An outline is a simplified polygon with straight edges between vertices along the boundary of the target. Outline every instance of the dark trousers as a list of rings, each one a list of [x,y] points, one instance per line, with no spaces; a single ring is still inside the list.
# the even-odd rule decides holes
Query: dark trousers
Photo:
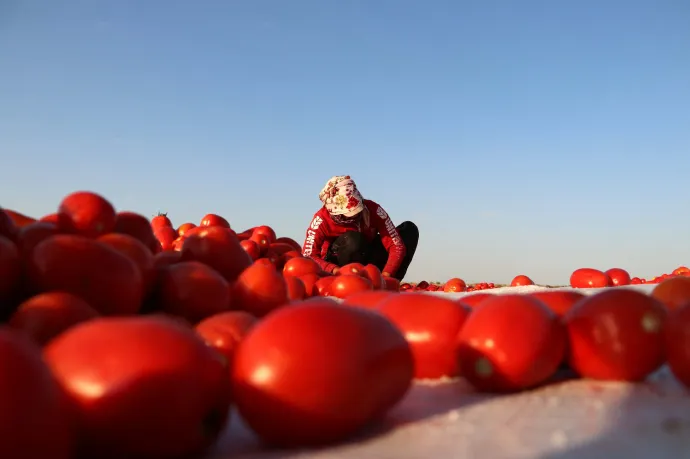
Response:
[[[381,236],[377,235],[371,242],[367,241],[363,234],[355,231],[348,231],[333,241],[328,250],[326,260],[341,267],[350,263],[373,264],[383,271],[388,259],[388,254],[381,240]],[[406,247],[406,254],[398,270],[393,277],[399,280],[403,279],[415,253],[418,244],[419,230],[413,222],[405,221],[397,227],[400,236]]]

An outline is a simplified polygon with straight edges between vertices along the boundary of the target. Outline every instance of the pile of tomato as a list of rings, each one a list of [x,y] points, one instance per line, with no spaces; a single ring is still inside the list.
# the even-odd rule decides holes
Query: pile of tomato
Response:
[[[662,281],[650,295],[627,289],[611,289],[589,296],[576,291],[543,291],[520,295],[471,294],[458,299],[416,291],[400,292],[400,284],[370,265],[350,264],[335,275],[324,274],[313,260],[301,256],[298,243],[263,225],[238,233],[219,215],[207,214],[198,225],[189,223],[175,229],[166,214],[151,219],[133,212],[119,212],[102,195],[78,191],[63,198],[54,214],[36,220],[12,211],[0,211],[0,443],[0,457],[45,458],[176,458],[202,453],[214,445],[229,423],[232,406],[266,444],[282,447],[311,447],[345,440],[381,418],[404,398],[415,380],[463,377],[480,392],[511,393],[550,383],[564,367],[584,378],[640,382],[666,362],[682,384],[690,385],[690,278],[678,276]],[[447,291],[467,291],[461,280],[451,280]]]

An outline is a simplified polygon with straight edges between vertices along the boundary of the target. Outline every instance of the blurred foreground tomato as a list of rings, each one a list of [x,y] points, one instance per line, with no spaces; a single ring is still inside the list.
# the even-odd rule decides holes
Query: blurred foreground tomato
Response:
[[[671,311],[668,317],[665,328],[665,352],[668,365],[676,378],[686,387],[690,388],[690,302]]]
[[[652,296],[663,303],[669,310],[674,310],[686,304],[690,303],[690,277],[679,276],[666,279],[657,285],[651,293]]]
[[[13,242],[6,237],[0,236],[0,307],[10,300],[16,291],[21,275],[21,268],[19,251]]]
[[[530,293],[529,295],[541,301],[553,312],[558,316],[561,317],[567,313],[576,303],[585,297],[584,294],[576,291],[568,290],[547,290]]]
[[[275,311],[257,324],[243,340],[236,352],[233,376],[233,389],[240,414],[260,437],[271,444],[282,446],[312,446],[343,440],[381,416],[402,399],[410,387],[413,374],[413,362],[409,347],[401,333],[381,315],[361,309],[338,305],[329,300],[312,299]]]
[[[219,352],[227,359],[229,367],[232,367],[235,352],[238,345],[250,330],[255,326],[258,321],[256,317],[244,311],[230,311],[217,314],[209,317],[203,320],[196,325],[195,330],[204,340],[209,345]]]
[[[74,404],[82,451],[89,457],[124,457],[171,458],[200,453],[215,441],[226,423],[229,408],[228,369],[224,360],[191,329],[174,320],[156,316],[118,318],[99,318],[75,326],[52,341],[45,349],[44,355],[55,376]]]
[[[116,213],[112,204],[103,197],[95,193],[87,191],[77,191],[66,196],[61,202],[57,213],[58,221],[58,226],[62,232],[66,233],[79,234],[88,237],[96,237],[110,232],[114,229],[116,221]]]
[[[366,291],[358,292],[347,296],[342,302],[342,304],[358,307],[362,307],[366,309],[375,309],[382,301],[390,296],[395,294],[395,292],[384,290],[368,290]]]

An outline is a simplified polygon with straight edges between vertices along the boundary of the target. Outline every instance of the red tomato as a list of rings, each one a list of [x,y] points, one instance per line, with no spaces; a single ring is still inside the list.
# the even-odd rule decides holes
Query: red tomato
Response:
[[[579,300],[586,298],[584,294],[574,291],[567,291],[550,290],[530,293],[532,294],[529,295],[541,301],[553,312],[560,317],[564,316]]]
[[[251,329],[255,326],[258,321],[256,317],[244,311],[228,311],[211,316],[203,320],[196,325],[195,330],[202,338],[206,343],[217,351],[227,359],[229,368],[233,367],[234,354],[238,345]]]
[[[347,296],[342,302],[342,304],[369,309],[374,309],[385,299],[389,298],[390,295],[394,295],[396,293],[385,290],[368,290],[366,291],[358,292]]]
[[[239,412],[253,430],[268,443],[280,446],[308,446],[325,444],[345,439],[354,434],[371,421],[381,416],[402,399],[410,387],[413,373],[413,362],[409,347],[399,330],[381,315],[360,309],[338,305],[328,300],[308,300],[274,312],[257,324],[241,343],[236,353],[233,374],[233,392],[236,396]]]
[[[76,235],[59,234],[46,239],[35,247],[29,260],[29,278],[38,291],[64,291],[81,297],[102,315],[115,315],[134,314],[139,311],[143,299],[144,287],[141,271],[131,259],[111,247],[91,239]]]
[[[243,240],[239,242],[241,246],[254,261],[260,258],[261,254],[260,253],[260,249],[257,243],[251,240]]]
[[[269,249],[271,250],[278,255],[284,255],[284,254],[289,252],[294,251],[293,247],[289,244],[275,242],[275,243],[270,244]]]
[[[463,279],[457,278],[452,278],[445,283],[443,287],[443,292],[462,292],[466,291],[467,287],[466,283]]]
[[[252,235],[257,234],[262,234],[267,236],[269,244],[273,243],[277,241],[277,237],[275,231],[271,227],[264,225],[256,227],[252,230]],[[301,245],[300,248],[301,251]]]
[[[230,229],[231,227],[228,221],[223,217],[219,215],[215,214],[206,214],[202,219],[199,226],[204,227],[209,227],[218,226]]]
[[[218,271],[229,282],[235,281],[242,272],[252,264],[252,259],[242,247],[233,230],[220,227],[207,227],[198,233],[186,238],[182,250],[182,259],[199,261],[207,264]]]
[[[59,221],[59,217],[58,213],[53,213],[42,216],[38,221],[52,223],[56,225],[58,225]]]
[[[153,259],[154,261],[154,269],[157,270],[163,269],[171,265],[182,261],[181,254],[180,252],[170,252],[161,252],[155,255]]]
[[[400,282],[398,279],[390,277],[384,277],[384,286],[385,290],[397,292],[400,291]]]
[[[339,268],[338,274],[344,275],[346,274],[363,276],[364,265],[360,263],[349,263]]]
[[[302,281],[305,287],[305,293],[307,298],[313,296],[318,295],[318,291],[315,287],[315,285],[320,279],[319,275],[314,273],[307,273],[297,277]],[[284,273],[284,277],[289,277],[289,276]]]
[[[289,301],[298,301],[303,300],[307,297],[305,285],[300,278],[293,276],[283,276],[287,286],[288,296]]]
[[[186,232],[198,226],[193,223],[189,222],[183,224],[178,227],[177,232],[180,237],[184,236]]]
[[[37,220],[33,218],[13,210],[8,209],[4,209],[4,212],[12,221],[18,230],[19,229],[29,224],[36,222]]]
[[[161,317],[99,318],[77,325],[54,339],[45,349],[44,355],[55,376],[72,401],[81,427],[80,438],[91,457],[176,457],[197,455],[214,442],[226,423],[229,404],[228,369],[223,359],[191,329],[174,320]]]
[[[43,361],[40,348],[23,335],[3,327],[0,331],[0,407],[0,457],[8,459],[12,458],[31,459],[70,459],[73,455],[73,435],[71,431],[68,406],[48,368]]]
[[[679,276],[666,279],[657,285],[650,295],[663,303],[670,310],[676,309],[690,302],[690,278]]]
[[[159,213],[153,217],[150,224],[154,231],[162,227],[168,227],[172,228],[172,224],[171,220],[167,217],[167,213]]]
[[[287,260],[283,268],[284,275],[288,275],[300,277],[309,274],[318,274],[321,270],[321,269],[317,262],[310,258],[306,257],[295,257]]]
[[[268,250],[270,243],[268,238],[266,235],[259,233],[254,233],[248,240],[255,242],[259,248],[261,256],[264,256]]]
[[[285,305],[289,302],[288,293],[288,287],[285,279],[273,266],[255,263],[243,271],[233,286],[233,300],[235,307],[246,311],[258,317],[262,317],[275,309]]]
[[[325,276],[327,277],[322,277],[317,280],[314,285],[314,289],[316,290],[316,295],[321,296],[330,296],[331,294],[330,289],[333,282],[337,276]]]
[[[115,228],[116,215],[114,207],[110,202],[101,196],[95,193],[86,191],[79,191],[70,194],[64,198],[60,204],[58,211],[58,226],[61,232],[79,234],[88,237],[96,237],[110,232]]]
[[[117,212],[113,233],[126,234],[135,238],[141,242],[153,252],[157,248],[158,242],[152,228],[150,223],[146,217],[138,213],[126,211]]]
[[[690,303],[687,303],[670,311],[665,326],[665,351],[667,363],[675,377],[686,387],[690,387]]]
[[[162,271],[157,291],[160,310],[164,312],[182,317],[194,324],[210,316],[229,310],[231,305],[230,287],[226,280],[214,269],[202,263],[194,261],[185,261],[172,264]]]
[[[13,241],[17,234],[18,229],[16,225],[8,213],[4,209],[0,208],[0,237],[5,237]]]
[[[424,379],[431,378],[454,377],[460,374],[457,356],[459,342],[458,337],[461,329],[469,314],[470,309],[452,300],[440,296],[421,293],[413,293],[406,295],[399,295],[391,294],[380,302],[376,310],[390,319],[395,326],[401,330],[410,346],[414,357],[415,378]]]
[[[18,249],[13,242],[5,237],[0,236],[0,304],[10,299],[19,286],[22,270],[20,257]]]
[[[362,272],[362,275],[371,281],[374,290],[382,290],[385,286],[385,281],[381,272],[377,266],[370,264],[366,264]]]
[[[465,295],[459,298],[457,301],[471,308],[475,308],[484,301],[495,296],[494,294],[486,293],[474,293],[470,295]]]
[[[512,280],[510,285],[514,287],[521,286],[534,285],[534,282],[528,276],[524,275],[518,275]]]
[[[581,268],[576,270],[571,274],[570,281],[571,287],[578,288],[598,288],[609,287],[613,285],[610,277],[602,271],[591,268]]]
[[[430,285],[429,282],[425,281],[421,281],[413,288],[416,290],[426,290],[428,289]]]
[[[289,260],[293,258],[302,258],[301,252],[292,250],[291,251],[285,252],[283,255],[284,260],[287,262]]]
[[[291,245],[293,250],[301,253],[302,248],[301,246],[298,242],[291,238],[287,237],[280,237],[275,240],[276,243],[285,243]]]
[[[631,284],[631,277],[629,273],[625,270],[620,268],[611,268],[605,272],[611,280],[613,286],[622,286]]]
[[[39,221],[25,226],[18,231],[17,235],[16,242],[22,256],[28,257],[36,245],[45,239],[59,233],[57,225],[52,223]]]
[[[624,289],[618,289],[601,292],[585,298],[576,304],[564,318],[570,340],[570,352],[568,360],[571,367],[584,377],[594,379],[629,381],[634,382],[643,380],[662,365],[664,358],[663,325],[666,318],[666,310],[662,304],[651,296],[634,290]]]
[[[152,288],[155,280],[154,256],[148,247],[143,244],[140,240],[128,234],[110,233],[97,238],[98,241],[111,247],[132,260],[140,270],[144,284],[144,289],[146,293]]]
[[[469,316],[465,322],[459,337],[460,345],[458,355],[462,375],[477,389],[488,392],[511,392],[530,388],[543,383],[555,373],[563,360],[566,350],[566,333],[557,316],[553,313],[540,301],[527,295],[494,295],[483,301]]]
[[[328,288],[329,294],[338,298],[345,298],[351,294],[366,291],[373,291],[373,286],[370,280],[360,275],[352,274],[340,274],[335,276]]]
[[[17,330],[21,330],[36,343],[42,346],[64,331],[79,323],[98,317],[98,313],[82,299],[74,295],[63,292],[47,292],[32,297],[22,303],[9,320],[8,325]]]
[[[159,242],[162,250],[166,251],[174,249],[174,242],[178,237],[176,231],[172,227],[168,226],[160,226],[154,230],[155,237]]]

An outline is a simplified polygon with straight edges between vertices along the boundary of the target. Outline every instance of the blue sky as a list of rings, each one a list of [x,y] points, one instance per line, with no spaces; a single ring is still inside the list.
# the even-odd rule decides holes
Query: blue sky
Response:
[[[690,4],[684,0],[469,0],[247,0],[243,1],[11,0],[0,3],[0,205],[36,216],[53,212],[64,194],[81,188],[97,191],[111,199],[117,207],[150,215],[163,209],[177,225],[214,211],[227,217],[237,230],[264,223],[301,242],[312,214],[321,206],[316,194],[331,175],[351,174],[365,196],[384,205],[396,223],[411,219],[419,225],[422,239],[407,279],[444,280],[455,275],[473,281],[505,282],[523,272],[539,283],[566,283],[572,270],[585,266],[607,269],[617,265],[647,278],[690,262],[690,194],[687,187],[690,162]]]

